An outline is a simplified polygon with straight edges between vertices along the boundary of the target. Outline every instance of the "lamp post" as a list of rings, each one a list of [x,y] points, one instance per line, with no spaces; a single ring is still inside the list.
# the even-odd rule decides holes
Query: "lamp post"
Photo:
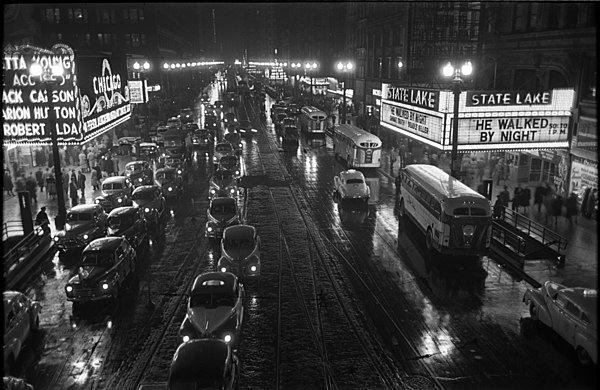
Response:
[[[449,62],[443,67],[442,72],[445,77],[453,77],[453,95],[454,99],[453,114],[452,146],[451,155],[451,176],[459,180],[460,163],[457,159],[458,133],[458,126],[459,104],[460,99],[461,85],[463,82],[462,76],[468,76],[472,74],[473,69],[470,61],[466,61],[459,67],[455,67]]]
[[[54,108],[52,97],[53,86],[59,83],[60,77],[64,72],[63,64],[59,64],[44,68],[38,63],[33,63],[29,70],[31,76],[40,78],[41,82],[44,86],[45,94],[48,101],[48,108],[47,125],[50,131],[52,147],[55,181],[57,194],[58,212],[55,219],[55,225],[57,230],[64,230],[66,219],[66,212],[60,159],[58,143],[58,139],[56,125],[56,114]]]
[[[304,73],[306,77],[306,71],[312,71],[316,70],[318,66],[316,62],[311,63],[307,62],[304,66]],[[313,76],[311,72],[310,94],[310,96],[311,106],[313,103]]]
[[[295,77],[296,75],[295,83],[294,87],[296,91],[296,96],[298,96],[299,88],[298,83],[299,85],[299,76],[296,72]],[[301,63],[297,62],[292,62],[290,65],[294,72],[295,74],[296,70],[297,69],[299,69],[301,67]]]
[[[354,64],[349,61],[347,62],[339,61],[336,66],[338,70],[344,72],[346,76],[345,78],[343,90],[343,99],[342,116],[342,120],[340,123],[346,124],[346,85],[348,81],[348,73],[351,72],[354,68]]]
[[[151,65],[149,61],[143,59],[143,62],[135,61],[132,66],[135,74],[136,72],[138,77],[142,82],[142,96],[143,104],[146,104],[148,101],[147,87],[146,83],[145,72],[147,72],[151,69]],[[142,138],[146,141],[150,141],[148,139],[149,133],[148,129],[149,125],[149,117],[147,108],[146,106],[145,114],[146,112],[144,125],[145,133],[145,137]]]

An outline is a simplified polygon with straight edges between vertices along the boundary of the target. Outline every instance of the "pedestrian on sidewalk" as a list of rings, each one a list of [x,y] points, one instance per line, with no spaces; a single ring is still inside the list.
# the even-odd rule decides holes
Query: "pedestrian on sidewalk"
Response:
[[[563,198],[559,195],[558,194],[554,197],[551,208],[552,210],[552,215],[554,218],[554,226],[557,227],[558,222],[558,218],[562,216],[562,214]]]
[[[500,194],[499,194],[494,204],[493,209],[493,216],[495,219],[499,219],[504,217],[505,211],[502,199],[501,198]]]
[[[501,191],[499,195],[501,200],[504,207],[508,207],[509,206],[510,196],[508,189],[508,186],[505,185],[503,191]]]
[[[575,223],[577,223],[578,209],[578,200],[577,195],[573,191],[568,198],[566,202],[566,214],[567,218],[569,221],[569,226],[573,226],[573,215],[575,218]]]
[[[71,180],[68,189],[69,187],[70,196],[72,203],[72,207],[76,206],[78,203],[78,188],[77,181],[75,180]]]
[[[62,178],[62,189],[64,193],[64,197],[66,198],[68,197],[70,178],[70,176],[67,169],[63,169]]]
[[[46,207],[42,206],[35,219],[35,224],[42,227],[44,234],[50,234],[49,219],[49,218],[46,212]]]
[[[98,172],[95,168],[95,167],[91,169],[91,181],[92,187],[94,191],[98,190],[99,188]]]
[[[82,172],[81,169],[78,173],[77,179],[79,190],[80,188],[82,196],[80,197],[85,198],[85,187],[86,177]]]
[[[7,195],[14,196],[13,189],[13,183],[11,175],[9,170],[5,168],[4,177],[4,183],[3,181],[4,188],[7,194]]]
[[[46,191],[47,196],[51,199],[55,199],[56,194],[57,196],[56,187],[56,180],[52,174],[53,173],[49,173],[48,178],[47,176],[46,181],[47,193]]]
[[[35,171],[35,176],[37,183],[37,184],[40,188],[40,192],[45,192],[43,191],[44,187],[44,183],[43,174],[41,167],[40,166],[36,172]]]
[[[30,172],[30,174],[26,181],[25,186],[26,184],[26,191],[28,191],[30,195],[30,199],[35,202],[37,202],[37,184],[34,177],[33,176],[33,172]]]
[[[596,210],[596,206],[598,194],[597,195],[598,191],[597,188],[595,188],[591,190],[586,203],[586,218],[593,218],[597,217],[594,214]]]
[[[538,214],[542,213],[541,212],[541,208],[543,203],[544,198],[547,194],[548,190],[547,187],[541,184],[536,187],[534,195],[534,204],[537,204],[538,208]]]
[[[520,183],[519,183],[515,189],[514,192],[512,202],[512,210],[518,212],[520,204],[521,196],[523,190]]]

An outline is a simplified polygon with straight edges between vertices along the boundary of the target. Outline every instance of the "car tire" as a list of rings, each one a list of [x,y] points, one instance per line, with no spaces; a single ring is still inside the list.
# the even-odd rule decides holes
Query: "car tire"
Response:
[[[529,307],[530,316],[533,321],[537,323],[539,320],[539,315],[537,306],[532,302]]]
[[[579,346],[578,346],[576,350],[577,356],[579,362],[582,366],[587,367],[591,366],[593,362],[589,354],[583,347]]]
[[[426,247],[429,252],[431,252],[433,248],[433,242],[432,244],[433,239],[432,236],[432,232],[431,228],[429,228],[427,229],[426,238]]]

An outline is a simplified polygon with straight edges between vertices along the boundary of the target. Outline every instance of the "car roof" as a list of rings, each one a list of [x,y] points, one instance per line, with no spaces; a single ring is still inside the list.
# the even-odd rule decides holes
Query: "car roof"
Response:
[[[163,172],[177,171],[176,170],[176,168],[172,167],[165,167],[157,169],[156,173]]]
[[[84,248],[83,253],[89,252],[102,251],[112,251],[116,249],[122,242],[126,238],[122,237],[102,237],[92,241]]]
[[[207,272],[197,276],[191,289],[192,293],[204,293],[208,292],[221,293],[233,293],[234,288],[237,284],[237,278],[234,274],[227,272]],[[203,285],[203,283],[209,281],[218,281],[223,283],[219,285],[212,284],[210,285]]]
[[[597,317],[597,290],[579,287],[574,288],[566,287],[561,289],[562,293],[570,300],[580,307],[590,316]]]
[[[143,185],[141,186],[140,186],[135,189],[134,190],[132,194],[135,194],[143,192],[152,192],[160,188],[159,186],[155,185]]]
[[[225,366],[229,353],[229,348],[226,342],[220,339],[199,339],[186,342],[179,345],[173,357],[170,368],[169,377],[176,377],[178,381],[183,381],[188,380],[192,381],[198,378],[222,378]]]
[[[138,165],[147,165],[149,164],[148,161],[142,160],[137,160],[135,161],[131,161],[126,164],[125,167],[129,166]]]
[[[69,211],[69,213],[84,213],[99,212],[101,208],[102,207],[98,204],[80,204],[82,205],[77,205],[72,207]]]
[[[348,171],[344,171],[340,172],[340,176],[342,176],[346,178],[359,178],[364,179],[364,174],[363,176],[362,172],[355,170],[346,170]]]
[[[157,147],[157,145],[158,144],[154,143],[143,142],[138,145],[141,147]]]
[[[117,207],[110,211],[109,215],[109,219],[111,217],[129,214],[134,214],[138,212],[138,208],[133,206],[123,206],[121,207]]]
[[[110,183],[127,181],[129,179],[125,176],[111,176],[113,177],[109,177],[105,178],[102,184]]]
[[[223,237],[225,239],[235,239],[237,238],[242,239],[249,238],[249,237],[253,238],[256,230],[253,226],[249,225],[236,225],[228,227],[224,230]]]

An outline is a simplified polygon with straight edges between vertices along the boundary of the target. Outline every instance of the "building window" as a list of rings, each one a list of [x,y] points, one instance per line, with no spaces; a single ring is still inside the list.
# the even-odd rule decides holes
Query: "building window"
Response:
[[[539,30],[539,16],[540,4],[538,3],[531,3],[530,7],[529,18],[529,28],[532,30]]]
[[[116,34],[104,33],[99,33],[98,35],[97,33],[98,44],[101,46],[111,46],[117,43]]]
[[[569,28],[573,28],[577,26],[578,18],[578,4],[572,4],[566,3],[568,4],[563,4],[563,7],[561,11],[562,17],[562,27]]]
[[[44,22],[49,23],[56,24],[60,23],[60,9],[58,8],[48,8],[43,11],[42,20]]]
[[[386,66],[387,68],[385,73],[387,78],[390,79],[391,79],[392,75],[392,68],[393,66],[392,61],[392,57],[387,57],[387,62]]]
[[[98,9],[96,15],[97,23],[102,24],[116,24],[115,10],[113,9],[109,9],[101,8],[103,9]]]
[[[86,9],[80,8],[70,8],[67,10],[68,14],[68,18],[69,22],[76,23],[87,23],[88,21],[88,14]]]
[[[377,64],[377,71],[376,73],[378,78],[382,78],[382,57],[378,57]]]
[[[139,48],[145,45],[145,35],[143,34],[133,33],[135,34],[125,34],[125,46],[136,48]]]
[[[527,27],[528,17],[528,12],[529,4],[526,3],[516,4],[515,17],[515,32],[525,32]]]
[[[123,12],[123,18],[126,23],[134,24],[141,23],[144,21],[144,16],[143,9],[131,8],[129,9],[124,9]]]

